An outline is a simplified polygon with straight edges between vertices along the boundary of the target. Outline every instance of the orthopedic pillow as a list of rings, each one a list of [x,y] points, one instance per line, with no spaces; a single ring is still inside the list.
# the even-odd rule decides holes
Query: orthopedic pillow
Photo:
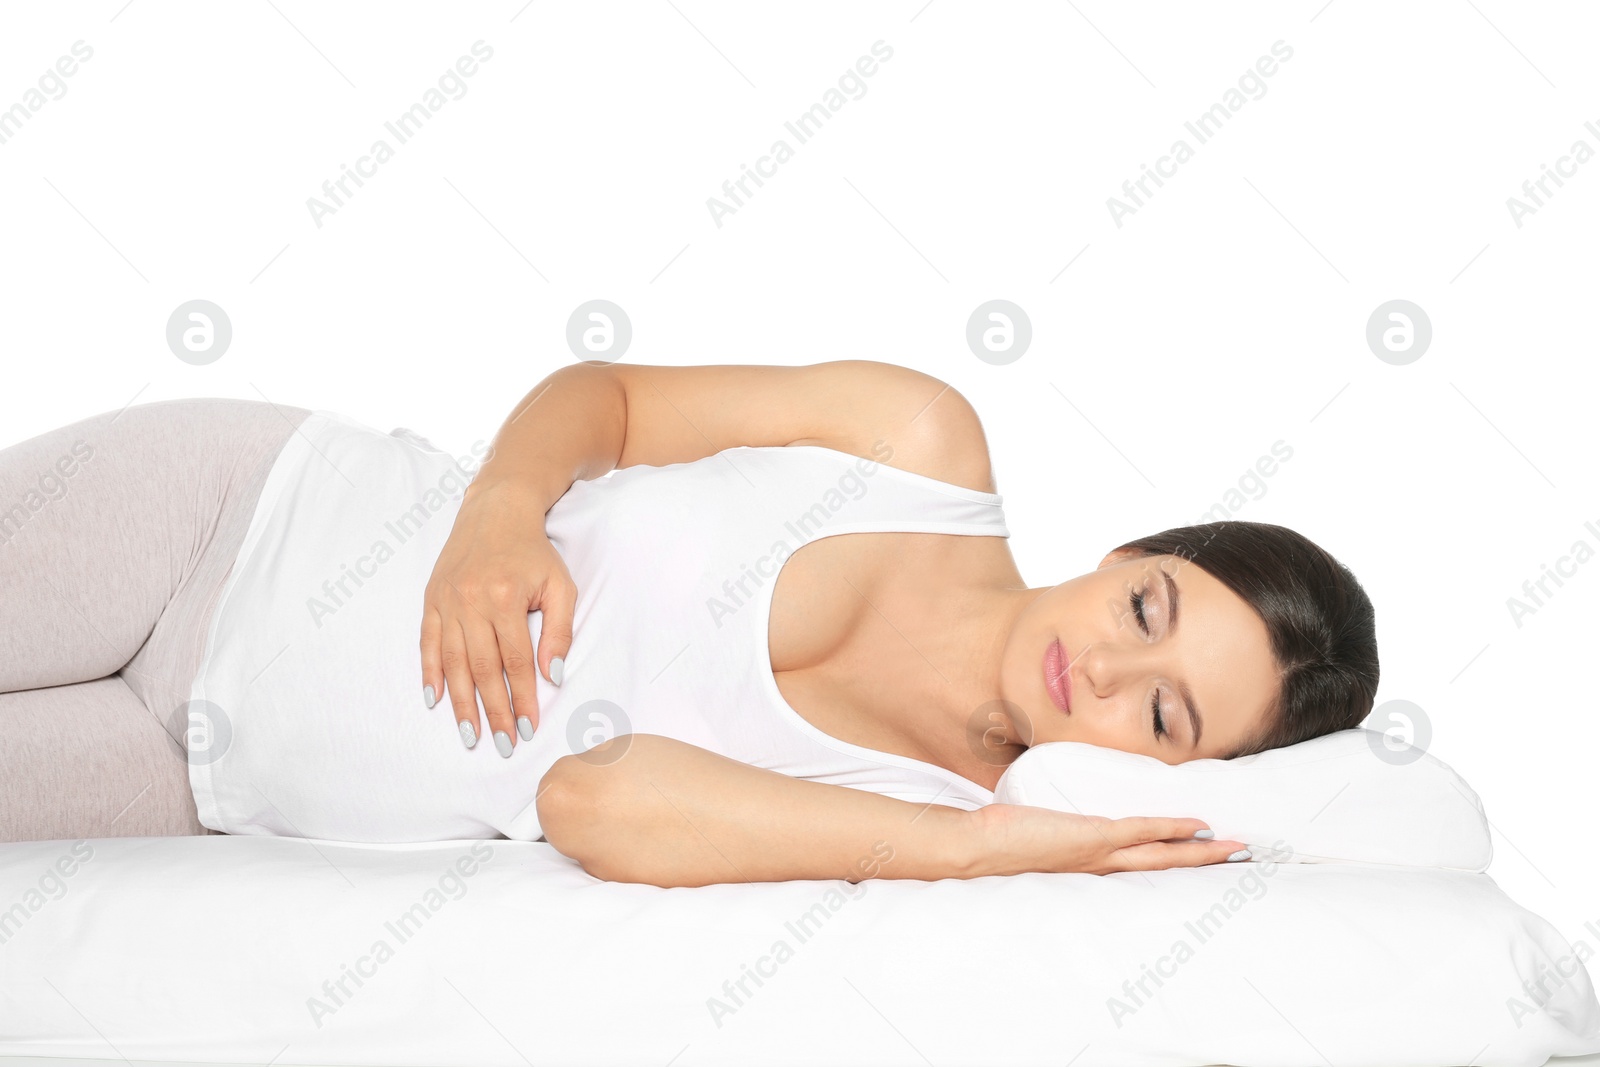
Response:
[[[1218,838],[1244,841],[1255,859],[1316,863],[1339,862],[1428,867],[1469,872],[1485,871],[1493,851],[1480,798],[1451,767],[1432,755],[1369,729],[1342,730],[1298,744],[1231,760],[1203,759],[1172,765],[1148,756],[1076,742],[1049,742],[1032,746],[1007,769],[994,790],[996,803],[1020,804],[1112,818],[1143,816],[1197,818],[1207,822]]]

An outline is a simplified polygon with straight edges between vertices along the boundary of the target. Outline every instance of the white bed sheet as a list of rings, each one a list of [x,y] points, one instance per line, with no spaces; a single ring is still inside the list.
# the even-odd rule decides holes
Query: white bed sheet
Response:
[[[1506,1003],[1571,948],[1550,925],[1508,900],[1487,874],[1342,865],[1240,865],[1104,877],[1044,874],[970,880],[764,883],[673,889],[598,882],[544,843],[497,841],[371,846],[264,837],[100,839],[45,901],[14,923],[0,949],[0,1062],[258,1063],[390,1067],[430,1064],[832,1064],[1273,1065],[1537,1067],[1551,1056],[1600,1054],[1600,1005],[1581,966],[1518,1021]],[[0,909],[25,899],[73,842],[0,844]],[[1172,973],[1116,1025],[1110,1003],[1150,965]],[[737,999],[727,989],[751,967],[769,973]],[[1223,910],[1203,940],[1186,923]],[[344,977],[348,997],[329,997],[326,984]],[[1192,956],[1171,962],[1178,941],[1191,943]],[[413,907],[414,929],[392,925]],[[477,851],[469,877],[456,865]],[[356,986],[345,967],[370,972]]]

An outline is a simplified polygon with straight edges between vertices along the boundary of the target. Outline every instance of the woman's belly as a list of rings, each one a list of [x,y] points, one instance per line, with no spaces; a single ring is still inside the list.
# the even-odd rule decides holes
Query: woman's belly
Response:
[[[362,433],[314,415],[275,468],[212,623],[208,653],[191,696],[200,701],[211,744],[190,754],[190,778],[203,824],[227,832],[381,842],[504,836],[530,840],[540,837],[535,802],[538,782],[551,764],[564,753],[560,691],[540,677],[537,692],[543,714],[536,735],[502,759],[492,743],[463,747],[448,698],[427,709],[421,694],[419,641],[423,589],[454,521],[464,485],[456,459],[362,427]],[[528,631],[536,643],[542,615],[531,612]]]

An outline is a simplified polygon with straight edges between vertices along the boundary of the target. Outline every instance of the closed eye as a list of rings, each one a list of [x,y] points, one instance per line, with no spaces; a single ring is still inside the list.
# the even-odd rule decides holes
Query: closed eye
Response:
[[[1190,725],[1192,747],[1197,748],[1201,737],[1202,719],[1187,685],[1179,683],[1179,690]],[[1167,623],[1165,628],[1168,636],[1175,634],[1177,629],[1179,600],[1176,584],[1172,577],[1163,571],[1162,575],[1167,589]],[[1130,592],[1130,605],[1142,631],[1148,636],[1150,631],[1144,608],[1146,595],[1142,590],[1136,593]],[[1159,737],[1167,733],[1159,711],[1159,692],[1152,698],[1152,713],[1155,733]]]

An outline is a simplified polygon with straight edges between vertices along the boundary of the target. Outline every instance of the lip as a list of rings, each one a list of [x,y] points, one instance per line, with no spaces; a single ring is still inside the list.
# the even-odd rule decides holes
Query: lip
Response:
[[[1063,713],[1071,715],[1071,681],[1069,672],[1070,662],[1058,638],[1046,648],[1043,667],[1046,690],[1052,701]]]

